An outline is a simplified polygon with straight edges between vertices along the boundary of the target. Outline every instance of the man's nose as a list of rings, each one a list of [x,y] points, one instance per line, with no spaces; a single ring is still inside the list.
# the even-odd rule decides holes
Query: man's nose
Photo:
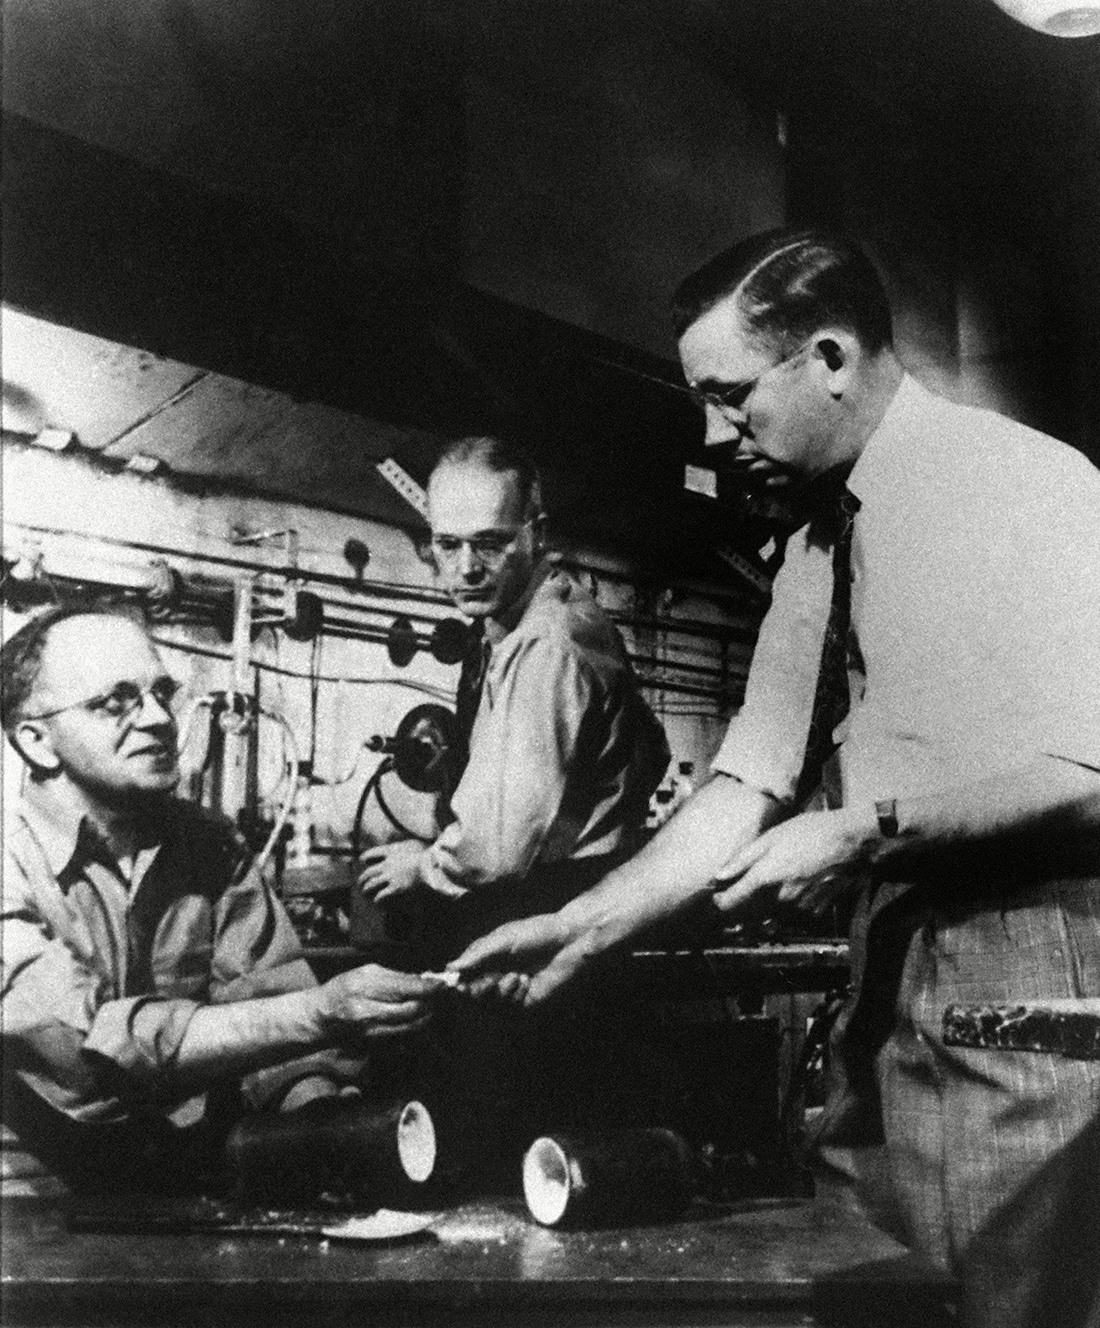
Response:
[[[704,445],[708,447],[731,444],[736,449],[743,437],[745,418],[742,412],[716,408],[708,404],[706,408]]]
[[[459,546],[458,569],[463,578],[471,579],[482,574],[484,569],[479,557],[468,543],[464,543]]]
[[[132,716],[132,725],[148,728],[175,726],[176,722],[175,715],[169,702],[160,699],[151,691],[144,691],[137,708]]]

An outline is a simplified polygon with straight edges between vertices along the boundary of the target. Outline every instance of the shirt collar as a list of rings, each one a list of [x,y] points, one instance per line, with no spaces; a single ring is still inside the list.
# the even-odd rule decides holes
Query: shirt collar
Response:
[[[909,375],[905,374],[884,415],[866,443],[847,478],[846,487],[863,504],[885,486],[893,483],[892,469],[894,458],[905,453],[913,444],[914,421],[927,418],[927,403],[937,399]]]
[[[52,875],[57,879],[63,878],[81,862],[97,857],[118,866],[117,860],[85,807],[81,805],[77,791],[62,783],[56,781],[49,783],[30,782],[22,798],[21,812],[42,849]],[[142,867],[146,868],[166,830],[172,800],[167,798],[163,819],[150,817],[138,831],[138,858]]]
[[[495,646],[517,627],[538,591],[554,570],[554,564],[544,557],[535,566],[528,584],[522,595],[506,608],[499,618],[489,618],[485,620],[485,639]]]
[[[89,817],[68,789],[57,783],[46,784],[31,782],[25,792],[22,803],[22,814],[32,831],[46,858],[51,874],[56,878],[63,876],[77,855],[78,849],[88,842],[83,836],[97,834]]]

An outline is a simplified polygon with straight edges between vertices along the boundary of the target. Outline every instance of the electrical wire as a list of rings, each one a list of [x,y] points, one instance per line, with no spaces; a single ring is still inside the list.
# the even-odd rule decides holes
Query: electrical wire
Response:
[[[378,765],[367,780],[357,804],[352,826],[350,847],[353,863],[358,860],[362,846],[362,819],[372,792],[375,793],[380,808],[394,827],[407,838],[412,838],[428,844],[429,840],[405,826],[396,816],[380,792],[380,784],[382,776],[396,767],[392,756],[387,756]]]
[[[391,809],[383,794],[381,784],[381,774],[395,768],[395,763],[391,760],[388,764],[383,761],[384,771],[380,765],[380,773],[375,785],[375,796],[380,808],[392,825],[408,838],[413,838],[425,843],[430,842],[423,836],[405,826]]]
[[[284,744],[282,775],[275,785],[270,796],[274,794],[283,780],[287,779],[287,790],[269,836],[250,864],[250,871],[262,872],[283,831],[291,810],[297,785],[300,766],[299,750],[291,726],[281,713],[261,705],[257,710],[257,716],[261,715],[278,724],[282,732]],[[195,700],[186,715],[178,741],[179,751],[183,750],[190,736],[192,724],[201,709],[211,709],[223,693],[207,693]],[[206,755],[200,769],[204,769],[209,751],[209,742]]]
[[[287,792],[268,838],[253,862],[250,870],[261,873],[278,842],[289,817],[297,786],[300,766],[299,749],[291,727],[285,717],[275,711],[260,707],[258,712],[278,723],[284,734],[284,767],[287,778]]]
[[[448,689],[397,677],[362,677],[316,674],[316,681],[369,686],[392,685],[421,693],[453,705],[454,693]],[[211,648],[180,643],[155,635],[150,637],[157,646],[183,653],[232,662],[232,653]],[[311,680],[310,674],[250,658],[250,666],[266,672],[307,681]]]
[[[319,632],[311,642],[309,670],[310,694],[309,761],[311,773],[315,768],[316,758],[321,662],[321,653],[323,642],[323,635]]]
[[[307,681],[330,682],[342,682],[352,685],[374,686],[389,685],[402,687],[450,704],[454,704],[454,693],[449,689],[395,677],[361,677],[320,674],[315,675],[254,659],[249,660],[251,667],[278,675]],[[639,686],[646,691],[673,692],[723,704],[728,698],[707,688],[671,681],[661,681],[639,676]],[[224,651],[171,641],[160,636],[153,636],[152,640],[159,646],[179,652],[231,662],[233,655]]]

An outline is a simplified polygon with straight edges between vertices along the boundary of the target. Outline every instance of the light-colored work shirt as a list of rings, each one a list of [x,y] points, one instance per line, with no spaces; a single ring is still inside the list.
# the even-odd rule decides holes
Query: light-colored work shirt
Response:
[[[451,896],[522,880],[534,868],[571,859],[593,858],[631,849],[644,823],[649,799],[666,770],[670,754],[663,730],[641,697],[619,632],[593,598],[563,573],[543,563],[525,594],[499,622],[490,620],[485,629],[491,649],[481,698],[470,739],[470,759],[452,800],[453,820],[421,857],[421,873],[432,888]]]
[[[838,730],[844,802],[910,795],[966,784],[1050,756],[1100,769],[1100,472],[1073,448],[995,413],[947,402],[907,377],[847,479],[859,502],[852,542],[852,622],[865,669],[847,719]],[[755,649],[743,709],[732,722],[713,766],[785,801],[791,799],[801,771],[832,587],[831,551],[810,524],[792,536]]]
[[[248,853],[227,822],[172,797],[161,802],[130,868],[120,865],[88,820],[33,785],[6,825],[3,863],[0,998],[5,1075],[14,1074],[53,1108],[80,1122],[122,1122],[140,1110],[157,1110],[182,1125],[200,1116],[203,1099],[172,1081],[174,1060],[194,1012],[202,1005],[306,988],[316,982],[284,909],[259,874],[248,869]],[[242,1089],[254,1105],[261,1105],[308,1073],[328,1073],[331,1053],[320,1053],[248,1075]]]

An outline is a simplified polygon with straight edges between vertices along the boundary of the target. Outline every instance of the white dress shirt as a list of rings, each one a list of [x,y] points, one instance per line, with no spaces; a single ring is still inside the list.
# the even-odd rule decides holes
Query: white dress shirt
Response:
[[[948,403],[907,376],[847,480],[861,506],[854,525],[852,621],[867,674],[838,735],[845,802],[922,793],[972,782],[1046,756],[1100,768],[1100,471],[1071,447],[993,412]],[[784,801],[791,800],[802,765],[831,590],[831,553],[806,526],[791,538],[755,651],[744,704],[712,766]]]

